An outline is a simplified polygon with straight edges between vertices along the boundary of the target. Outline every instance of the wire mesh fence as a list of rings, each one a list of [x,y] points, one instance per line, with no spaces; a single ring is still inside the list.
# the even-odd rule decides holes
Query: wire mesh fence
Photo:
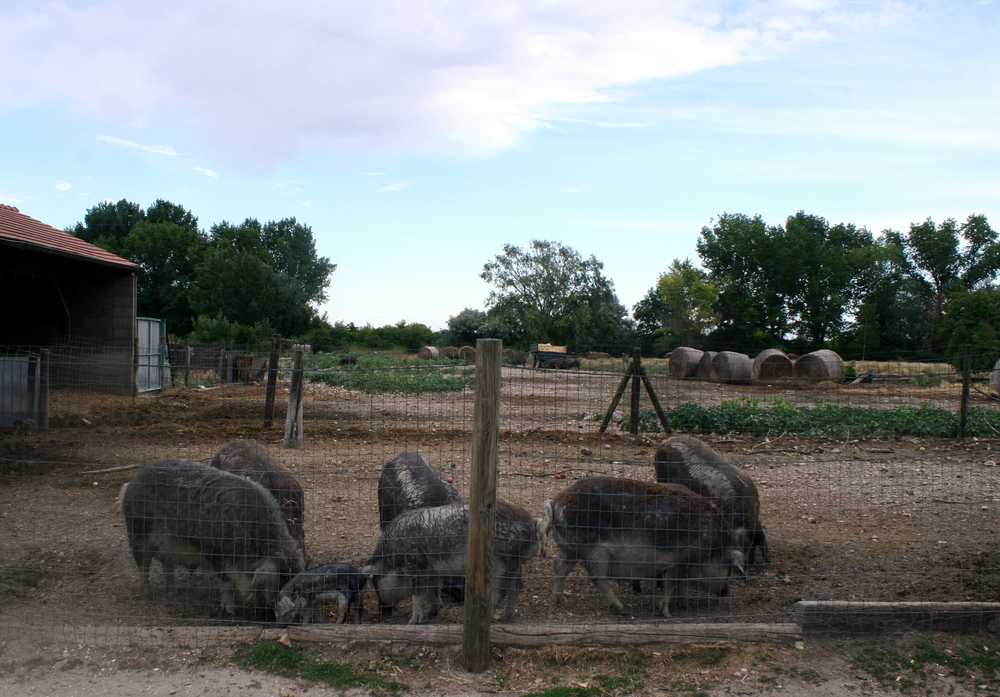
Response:
[[[969,438],[954,438],[963,395],[963,374],[948,365],[908,362],[854,365],[854,379],[724,381],[672,375],[667,359],[645,359],[642,366],[675,432],[695,435],[756,483],[768,554],[753,561],[731,528],[657,480],[654,456],[664,434],[645,383],[640,390],[638,433],[630,433],[631,395],[625,396],[601,430],[625,377],[621,358],[583,358],[579,368],[538,368],[506,363],[501,374],[498,495],[509,504],[503,527],[507,594],[523,584],[511,620],[530,627],[718,623],[737,629],[751,623],[792,623],[799,600],[905,603],[995,600],[1000,589],[996,518],[1000,505],[998,403],[988,382],[972,382]],[[327,585],[350,584],[350,568],[365,570],[385,535],[379,488],[385,464],[415,452],[459,502],[407,519],[371,583],[361,593],[361,609],[331,593],[321,617],[326,622],[361,619],[355,637],[418,620],[436,625],[462,623],[463,503],[469,496],[475,365],[455,359],[426,360],[387,352],[307,356],[304,365],[304,438],[300,449],[281,448],[292,359],[286,348],[277,367],[277,415],[265,428],[266,372],[235,381],[222,352],[191,360],[186,383],[174,367],[171,388],[135,397],[64,385],[50,389],[50,429],[7,428],[0,446],[0,632],[88,631],[107,636],[158,627],[206,627],[222,634],[235,625],[275,626],[279,586],[304,567],[326,566]],[[253,506],[217,510],[190,497],[205,484],[123,486],[164,458],[188,458],[196,480],[230,440],[247,438],[261,444],[257,460],[293,478],[303,493],[301,516],[283,510],[289,489],[278,489],[277,506],[292,539],[299,524],[306,560],[274,539],[274,512],[252,516]],[[578,498],[574,510],[566,492],[624,480],[641,483],[645,496],[618,491],[596,511],[596,498]],[[181,499],[202,517],[169,509],[122,514],[128,491],[142,503]],[[943,436],[905,430],[923,416],[951,431]],[[162,542],[179,519],[187,520],[186,547]],[[144,594],[132,551],[153,570]],[[306,609],[322,603],[314,596],[288,599]],[[237,352],[267,362],[266,346]],[[399,560],[417,554],[419,575]],[[141,536],[133,529],[136,519],[152,525]],[[673,584],[681,567],[689,582]],[[629,507],[632,523],[617,514]],[[204,550],[190,539],[212,542]]]

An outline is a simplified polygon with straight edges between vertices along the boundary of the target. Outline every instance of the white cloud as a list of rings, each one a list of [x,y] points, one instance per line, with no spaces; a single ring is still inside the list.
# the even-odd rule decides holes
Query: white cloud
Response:
[[[56,189],[61,192],[69,190],[72,186],[71,184],[58,180],[57,180],[55,184]]]
[[[312,205],[312,203],[307,201],[300,204],[300,207],[307,207]]]
[[[19,198],[0,197],[0,204],[12,205],[23,202],[23,199]]]
[[[863,23],[834,0],[639,0],[624,4],[607,0],[510,0],[500,3],[419,0],[396,4],[369,0],[305,0],[287,5],[255,0],[178,0],[168,3],[137,3],[130,0],[94,0],[83,3],[16,3],[0,8],[4,39],[0,47],[0,110],[59,100],[118,124],[139,125],[175,120],[221,146],[266,163],[319,145],[353,149],[364,143],[377,143],[386,149],[488,154],[512,145],[525,131],[552,126],[544,108],[615,101],[644,81],[674,77],[765,56],[797,42],[818,40],[839,27]],[[105,137],[109,141],[171,155],[172,149]],[[870,14],[877,17],[889,11],[876,3]]]
[[[218,174],[210,169],[203,168],[198,166],[193,166],[193,170],[211,178],[216,179],[218,178]]]
[[[161,145],[144,145],[118,138],[106,136],[98,136],[98,139],[108,142],[116,144],[139,149],[157,154],[168,155],[172,156],[179,154],[172,147]]]
[[[379,192],[396,191],[404,190],[409,187],[409,182],[400,182],[383,186],[378,189]]]

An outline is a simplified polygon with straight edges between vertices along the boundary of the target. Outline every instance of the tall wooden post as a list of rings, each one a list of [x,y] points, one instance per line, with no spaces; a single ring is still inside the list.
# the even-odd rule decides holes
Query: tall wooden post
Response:
[[[225,370],[226,366],[225,362],[226,354],[226,342],[224,339],[220,345],[220,350],[218,362],[218,371],[219,381],[224,384],[229,382],[229,380]]]
[[[971,383],[971,345],[966,344],[965,348],[963,378],[962,390],[960,404],[960,418],[957,437],[964,438],[966,433],[968,409],[968,401]]]
[[[138,394],[138,381],[140,361],[140,340],[138,336],[133,339],[133,360],[131,380],[131,396],[135,398]]]
[[[630,433],[634,435],[638,435],[639,423],[640,399],[641,394],[640,392],[641,382],[640,378],[641,372],[641,351],[639,347],[635,347],[633,353],[633,358],[631,366],[632,380],[630,425]]]
[[[303,351],[300,349],[295,351],[291,381],[289,392],[283,447],[288,448],[300,448],[304,442],[303,425]]]
[[[184,350],[185,355],[184,372],[184,387],[186,388],[190,387],[191,358],[192,354],[192,349],[189,343],[185,341]]]
[[[50,350],[42,348],[40,353],[39,366],[39,383],[40,389],[39,393],[38,414],[38,428],[46,430],[49,428],[49,407],[50,365],[51,361],[50,354]]]
[[[475,673],[484,672],[488,666],[490,629],[497,483],[502,340],[497,339],[478,339],[477,343],[474,408],[472,464],[470,488],[467,570],[465,594],[463,641],[463,658],[466,670]]]
[[[276,383],[277,378],[280,343],[281,339],[279,334],[273,334],[272,337],[267,378],[265,405],[264,428],[272,426],[274,415]]]

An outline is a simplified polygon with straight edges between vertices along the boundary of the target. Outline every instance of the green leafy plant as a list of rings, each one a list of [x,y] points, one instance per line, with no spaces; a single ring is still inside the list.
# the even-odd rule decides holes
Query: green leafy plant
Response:
[[[786,432],[808,437],[887,436],[906,435],[924,437],[954,437],[958,430],[960,415],[925,403],[919,406],[904,405],[891,409],[875,409],[826,403],[813,406],[796,406],[784,399],[762,400],[742,398],[706,408],[694,403],[684,403],[666,413],[672,429],[678,432],[698,433],[775,435]],[[990,437],[996,436],[996,412],[973,407],[968,410],[966,432],[967,436]],[[657,433],[661,431],[659,420],[653,410],[640,410],[639,431]],[[628,430],[631,416],[627,411],[616,422],[620,429]]]
[[[474,385],[474,369],[452,360],[442,359],[432,361],[375,354],[365,354],[358,356],[356,365],[344,367],[339,366],[339,356],[332,354],[325,355],[303,356],[303,365],[306,381],[359,390],[370,393],[415,393],[461,391]]]

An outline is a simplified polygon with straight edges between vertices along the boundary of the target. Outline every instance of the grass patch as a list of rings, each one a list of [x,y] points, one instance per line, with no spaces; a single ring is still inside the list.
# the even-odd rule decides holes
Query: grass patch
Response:
[[[678,664],[685,663],[692,663],[701,667],[714,667],[722,664],[735,650],[729,647],[714,647],[706,646],[704,647],[694,647],[671,653],[670,657],[672,661]]]
[[[739,433],[759,436],[791,433],[806,437],[859,437],[886,436],[955,437],[958,431],[959,414],[925,404],[918,406],[902,406],[891,409],[875,409],[826,403],[814,407],[796,406],[782,398],[763,400],[741,398],[706,408],[694,403],[684,403],[667,412],[668,421],[675,432],[724,434]],[[968,411],[966,434],[971,437],[995,437],[997,416],[995,412],[972,406]],[[640,410],[639,431],[657,433],[662,430],[654,410]],[[623,431],[629,428],[630,414],[626,413],[615,422]]]
[[[1000,657],[979,642],[969,642],[953,649],[943,648],[931,641],[920,641],[910,651],[902,652],[894,648],[883,646],[863,649],[855,658],[852,665],[870,675],[884,688],[895,688],[904,693],[918,687],[927,694],[936,694],[934,686],[929,684],[936,678],[949,677],[973,690],[980,691],[981,685],[993,691],[999,687]]]
[[[283,677],[299,679],[327,685],[336,689],[343,690],[356,687],[396,694],[410,689],[407,685],[394,681],[390,681],[375,673],[361,672],[352,667],[338,663],[322,661],[314,647],[287,647],[277,642],[263,642],[253,645],[240,645],[235,651],[232,658],[233,662],[243,668],[258,670]]]
[[[406,358],[372,354],[359,356],[356,366],[339,367],[339,356],[322,355],[304,356],[303,367],[306,381],[358,390],[370,393],[400,393],[415,394],[431,392],[461,391],[474,385],[474,369],[461,362],[445,359],[426,361],[414,358]]]

